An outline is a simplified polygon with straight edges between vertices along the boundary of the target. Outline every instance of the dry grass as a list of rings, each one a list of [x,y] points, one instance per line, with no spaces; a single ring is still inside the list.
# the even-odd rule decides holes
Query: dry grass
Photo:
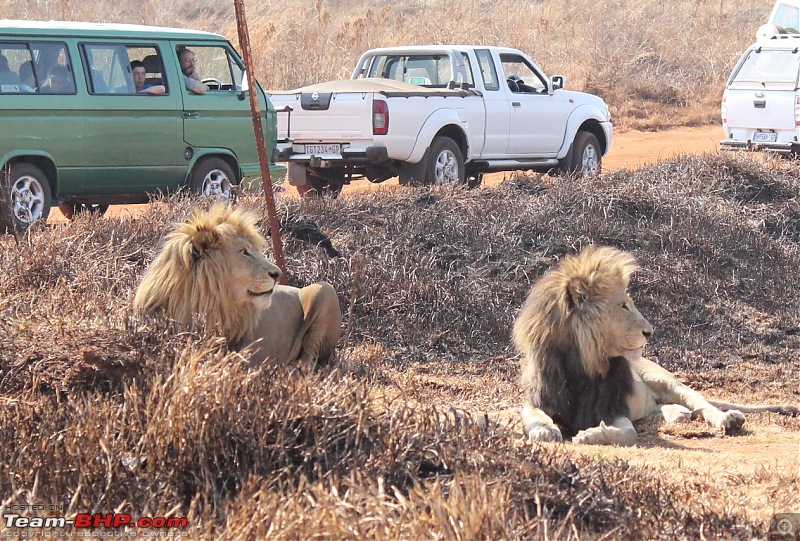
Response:
[[[281,2],[269,0],[258,3],[246,3],[257,76],[265,87],[279,89],[292,88],[324,80],[348,77],[359,55],[370,47],[412,44],[465,42],[516,47],[528,52],[548,74],[566,74],[569,88],[598,93],[609,102],[617,127],[653,130],[674,125],[699,125],[719,122],[719,105],[725,81],[743,49],[755,40],[755,30],[766,21],[773,0],[745,2],[686,0],[668,2],[625,0],[581,0],[570,2],[568,12],[562,0],[499,0],[415,0],[396,4],[382,0],[317,0],[314,4],[292,0]],[[190,3],[173,0],[80,3],[73,0],[39,0],[32,2],[0,0],[0,9],[6,18],[75,20],[140,23],[191,28],[223,33],[237,43],[233,1],[206,0]]]
[[[681,429],[641,426],[642,448],[623,451],[555,445],[529,447],[513,427],[521,395],[508,338],[511,322],[532,281],[565,253],[592,241],[634,251],[644,269],[631,286],[641,309],[657,327],[649,354],[701,390],[740,400],[800,401],[796,381],[799,342],[798,285],[800,168],[788,161],[764,166],[732,156],[681,158],[636,171],[620,171],[592,180],[519,176],[496,187],[475,190],[411,189],[319,201],[279,198],[284,224],[301,236],[287,237],[285,250],[293,284],[324,278],[337,286],[347,318],[339,365],[309,372],[290,369],[253,370],[221,341],[191,333],[176,334],[167,322],[134,318],[128,309],[135,283],[173,220],[183,218],[198,201],[176,199],[154,204],[136,220],[82,218],[65,225],[35,228],[22,238],[0,238],[0,448],[0,489],[4,504],[64,504],[67,511],[189,517],[189,539],[549,539],[618,538],[649,539],[748,538],[764,534],[769,513],[796,507],[797,475],[769,468],[730,471],[731,478],[688,466],[668,475],[661,467],[677,460],[709,460],[723,451],[691,447],[711,434],[697,424]],[[753,417],[752,431],[718,444],[757,443],[770,430],[785,437],[800,430],[800,421]],[[308,233],[315,225],[343,255],[331,258]],[[244,197],[240,204],[263,210],[260,197]]]

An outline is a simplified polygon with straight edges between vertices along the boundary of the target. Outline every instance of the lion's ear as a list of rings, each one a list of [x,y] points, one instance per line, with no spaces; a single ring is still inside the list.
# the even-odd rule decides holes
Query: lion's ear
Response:
[[[220,236],[218,232],[212,229],[198,229],[191,235],[192,253],[192,257],[195,262],[198,261],[210,252],[218,247],[220,243]]]
[[[567,303],[571,310],[580,309],[587,301],[591,300],[591,296],[588,285],[581,280],[574,279],[569,282],[566,293]]]

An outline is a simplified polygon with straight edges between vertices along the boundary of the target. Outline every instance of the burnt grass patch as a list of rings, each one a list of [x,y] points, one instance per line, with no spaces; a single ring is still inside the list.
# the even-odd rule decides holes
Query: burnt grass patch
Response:
[[[229,351],[222,341],[131,314],[130,303],[137,280],[173,221],[183,219],[198,202],[181,197],[155,203],[137,219],[82,217],[69,224],[35,228],[24,236],[0,238],[0,492],[6,504],[64,505],[68,512],[124,512],[136,516],[188,516],[190,538],[495,539],[615,537],[648,539],[747,538],[764,534],[765,525],[708,503],[708,484],[676,485],[645,468],[571,453],[567,447],[529,447],[519,436],[472,413],[406,401],[415,389],[375,396],[393,385],[393,375],[415,366],[456,366],[467,362],[516,367],[508,332],[532,282],[565,255],[593,242],[634,252],[642,268],[630,287],[638,306],[656,328],[648,355],[700,387],[746,393],[767,377],[780,400],[798,400],[796,375],[800,342],[798,204],[800,168],[792,162],[769,166],[727,154],[681,158],[633,171],[622,170],[593,179],[518,174],[496,186],[468,191],[456,188],[406,189],[319,200],[279,198],[289,279],[294,286],[325,278],[338,290],[346,320],[338,364],[313,370],[248,367],[244,353]],[[260,197],[244,195],[238,204],[264,211]]]

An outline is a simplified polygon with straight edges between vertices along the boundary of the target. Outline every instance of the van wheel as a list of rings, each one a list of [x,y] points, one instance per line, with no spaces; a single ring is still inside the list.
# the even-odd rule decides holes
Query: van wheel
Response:
[[[86,204],[64,203],[57,206],[61,212],[67,219],[72,220],[79,214],[85,213],[94,215],[103,216],[110,206],[106,204]]]
[[[602,164],[602,152],[597,137],[589,132],[583,131],[579,131],[576,135],[575,139],[567,155],[555,171],[556,174],[569,174],[574,173],[584,177],[596,175],[601,172]]]
[[[233,195],[233,187],[237,182],[237,177],[233,170],[228,163],[221,159],[212,157],[200,160],[194,169],[191,175],[189,184],[190,192],[211,198],[215,201],[224,202],[230,201]]]
[[[431,145],[425,178],[428,184],[439,184],[452,185],[463,184],[465,181],[465,170],[463,157],[460,149],[456,143],[451,138],[442,136],[435,138]]]
[[[2,194],[0,198],[0,231],[13,230],[23,232],[36,222],[46,222],[50,212],[52,204],[50,185],[47,178],[39,168],[33,165],[25,163],[16,163],[8,169],[2,184]]]

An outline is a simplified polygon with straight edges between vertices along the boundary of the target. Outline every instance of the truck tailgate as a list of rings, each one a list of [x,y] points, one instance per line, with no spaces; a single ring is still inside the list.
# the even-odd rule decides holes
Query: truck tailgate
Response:
[[[271,94],[270,99],[277,110],[288,105],[293,109],[290,115],[284,113],[278,115],[278,137],[286,137],[290,126],[290,136],[297,142],[316,142],[320,141],[343,142],[368,139],[372,139],[372,93],[335,92],[327,93],[314,91],[289,94],[281,93]],[[313,94],[318,95],[316,100],[311,99]],[[324,104],[316,107],[314,103]]]

